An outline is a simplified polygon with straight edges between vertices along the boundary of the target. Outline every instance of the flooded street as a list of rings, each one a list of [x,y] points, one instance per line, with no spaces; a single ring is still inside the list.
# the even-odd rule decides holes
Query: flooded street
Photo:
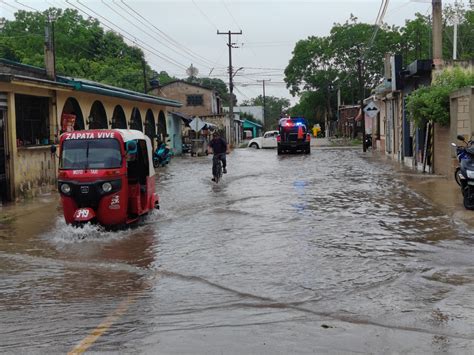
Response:
[[[278,156],[275,150],[238,149],[228,157],[228,173],[218,185],[211,182],[211,158],[174,158],[168,167],[160,168],[157,185],[162,209],[150,216],[136,228],[115,233],[99,231],[95,226],[77,230],[64,224],[58,196],[53,196],[0,210],[0,316],[0,353],[24,353],[107,352],[164,354],[321,353],[429,353],[436,352],[469,353],[474,346],[474,234],[471,228],[456,222],[406,185],[391,166],[366,157],[356,149],[314,149],[311,155]]]

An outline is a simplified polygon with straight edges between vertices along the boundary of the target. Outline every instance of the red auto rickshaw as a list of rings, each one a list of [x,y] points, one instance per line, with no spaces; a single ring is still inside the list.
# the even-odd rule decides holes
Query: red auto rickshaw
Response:
[[[152,159],[153,155],[151,140],[141,132],[136,130],[113,129],[111,130],[87,130],[64,133],[60,136],[58,187],[61,197],[66,223],[79,226],[89,222],[99,224],[110,229],[121,228],[137,221],[153,209],[159,207],[159,199],[155,189],[155,172]]]

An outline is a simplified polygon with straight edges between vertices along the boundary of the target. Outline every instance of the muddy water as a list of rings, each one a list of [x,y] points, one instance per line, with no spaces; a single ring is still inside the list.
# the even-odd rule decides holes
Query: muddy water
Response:
[[[35,203],[2,209],[0,222],[0,315],[0,352],[65,352],[74,349],[102,352],[119,351],[126,353],[215,353],[414,352],[469,352],[474,345],[474,298],[473,231],[462,224],[458,224],[418,193],[405,186],[404,179],[391,167],[363,157],[359,151],[348,149],[321,149],[308,156],[301,155],[277,156],[274,150],[237,150],[229,158],[228,173],[217,186],[210,181],[210,158],[174,158],[170,166],[159,170],[158,186],[162,209],[150,216],[137,228],[117,233],[104,232],[92,227],[78,231],[65,225],[55,195]],[[81,343],[99,324],[103,325],[97,336],[86,345]]]

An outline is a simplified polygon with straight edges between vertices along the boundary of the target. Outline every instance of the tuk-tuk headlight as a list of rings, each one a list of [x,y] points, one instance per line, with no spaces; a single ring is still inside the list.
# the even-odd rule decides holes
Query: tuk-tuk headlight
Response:
[[[65,183],[63,184],[62,184],[60,188],[62,193],[66,194],[67,195],[71,193],[71,188],[69,184]]]
[[[112,184],[110,182],[106,182],[102,184],[102,190],[106,193],[111,192],[112,190]]]

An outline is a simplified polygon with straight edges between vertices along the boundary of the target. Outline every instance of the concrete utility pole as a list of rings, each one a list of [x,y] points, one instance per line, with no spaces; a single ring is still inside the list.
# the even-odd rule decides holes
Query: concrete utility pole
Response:
[[[367,149],[366,144],[365,122],[365,115],[363,110],[364,92],[364,87],[362,71],[362,59],[358,59],[357,61],[358,67],[359,88],[360,94],[359,92],[360,98],[360,110],[362,126],[363,135],[362,138],[363,152],[366,152]]]
[[[257,80],[257,82],[262,82],[263,84],[263,123],[265,127],[266,121],[266,111],[267,113],[266,107],[266,103],[265,86],[265,82],[267,81],[271,81],[271,79],[265,79],[261,80]]]
[[[44,44],[45,62],[46,71],[48,78],[52,80],[56,80],[56,72],[55,67],[56,63],[55,58],[54,33],[54,21],[49,20],[45,28],[45,40]]]
[[[219,35],[228,35],[228,41],[227,45],[229,49],[229,69],[228,67],[229,75],[229,89],[230,93],[229,108],[229,113],[232,120],[234,116],[233,107],[234,106],[233,99],[233,77],[232,56],[232,48],[236,48],[237,47],[233,47],[236,43],[232,43],[232,39],[231,36],[234,35],[242,35],[242,30],[239,31],[241,32],[233,32],[229,31],[227,32],[223,32],[217,31],[218,36]]]
[[[432,14],[433,18],[432,29],[433,54],[433,63],[437,69],[442,63],[442,0],[432,0]]]

